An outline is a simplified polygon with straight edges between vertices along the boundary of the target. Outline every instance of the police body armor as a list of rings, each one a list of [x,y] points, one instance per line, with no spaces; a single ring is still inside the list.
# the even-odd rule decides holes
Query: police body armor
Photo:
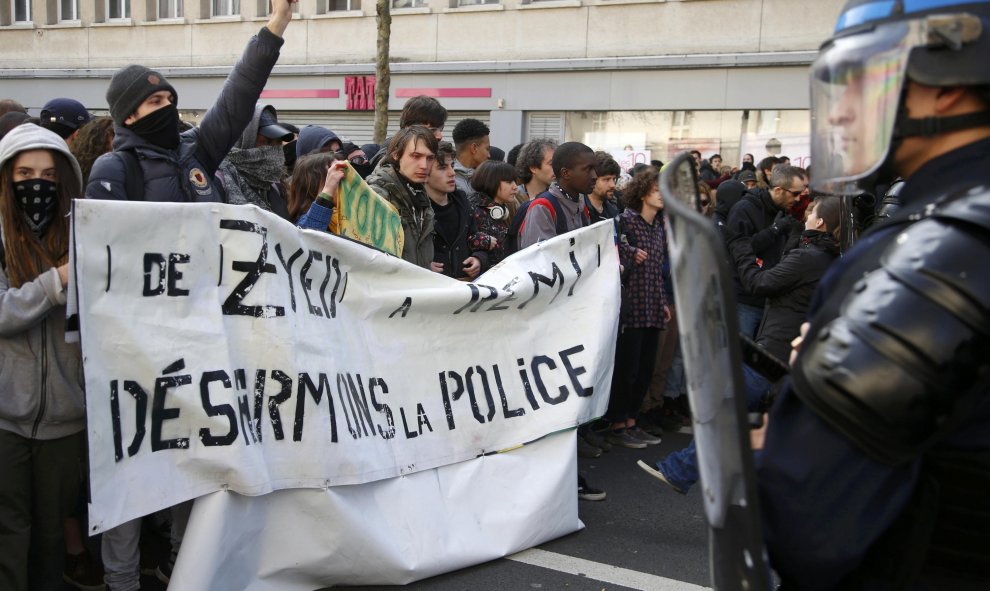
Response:
[[[918,484],[908,508],[874,546],[851,584],[883,581],[895,589],[928,584],[934,589],[971,589],[990,578],[990,450],[953,448],[946,440],[979,408],[986,417],[990,390],[990,187],[981,186],[947,195],[911,215],[905,211],[890,222],[900,227],[894,240],[882,240],[855,260],[859,269],[844,274],[815,319],[793,373],[796,395],[822,418],[876,461],[895,466],[921,459]]]

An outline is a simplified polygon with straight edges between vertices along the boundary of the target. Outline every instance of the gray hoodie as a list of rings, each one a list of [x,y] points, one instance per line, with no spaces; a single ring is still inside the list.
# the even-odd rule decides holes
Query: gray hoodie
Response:
[[[79,345],[65,343],[66,294],[55,268],[51,268],[18,288],[10,288],[4,260],[0,268],[0,429],[28,438],[57,439],[82,431],[85,427],[83,375]],[[0,142],[0,168],[22,151],[36,149],[49,149],[66,155],[82,183],[79,167],[64,141],[56,133],[28,124],[14,128]],[[3,236],[5,248],[9,237]]]

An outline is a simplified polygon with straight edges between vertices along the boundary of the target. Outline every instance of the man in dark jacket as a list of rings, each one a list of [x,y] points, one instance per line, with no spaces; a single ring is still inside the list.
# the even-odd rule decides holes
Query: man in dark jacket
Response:
[[[814,202],[798,247],[788,252],[779,264],[770,269],[763,269],[757,264],[748,239],[739,235],[729,243],[736,260],[743,285],[752,293],[770,299],[766,314],[755,341],[777,359],[784,359],[789,355],[791,341],[798,336],[813,295],[820,279],[839,254],[838,244],[834,236],[840,220],[839,198],[830,195]],[[640,468],[683,495],[696,483],[700,476],[694,440],[686,448],[670,454],[652,466],[639,461]],[[743,374],[749,411],[757,412],[770,392],[771,382],[749,366],[743,365]]]
[[[742,286],[752,295],[768,298],[766,313],[755,338],[756,342],[776,358],[785,362],[790,354],[791,341],[799,335],[800,325],[805,321],[811,300],[820,279],[839,254],[839,246],[835,237],[840,221],[839,197],[825,196],[815,200],[809,208],[809,214],[797,247],[787,253],[779,263],[771,268],[762,267],[758,264],[749,240],[738,237],[729,243]]]
[[[87,198],[171,202],[220,202],[223,196],[216,187],[215,173],[252,118],[256,103],[278,58],[284,31],[291,17],[291,5],[296,0],[273,0],[272,15],[266,26],[252,38],[225,83],[216,102],[206,113],[199,127],[178,133],[177,91],[160,73],[140,65],[129,65],[117,71],[112,78],[106,95],[115,131],[112,152],[100,157],[94,164],[85,193]],[[128,195],[128,170],[132,170],[118,152],[130,151],[139,163],[144,190],[142,195]]]
[[[486,250],[469,246],[479,230],[472,214],[472,207],[464,193],[455,187],[454,154],[453,146],[447,142],[441,142],[434,165],[424,186],[425,192],[430,198],[435,217],[434,244],[434,257],[430,269],[456,279],[468,279],[472,280],[488,267],[488,254]]]
[[[763,268],[772,268],[780,259],[790,233],[800,231],[801,224],[785,214],[799,197],[807,192],[808,180],[806,172],[801,168],[781,165],[774,168],[771,179],[772,185],[769,190],[759,189],[748,191],[730,211],[725,229],[728,239],[749,239],[754,256],[761,260]],[[740,331],[749,336],[754,336],[763,314],[764,298],[750,293],[744,289],[736,274],[736,296],[738,308]]]
[[[223,199],[214,175],[251,120],[258,100],[270,73],[278,58],[284,32],[291,19],[294,0],[272,0],[272,13],[267,25],[249,41],[247,47],[225,82],[216,103],[206,113],[199,127],[179,134],[176,90],[160,73],[138,65],[125,66],[114,74],[107,92],[107,99],[115,128],[114,151],[102,156],[94,163],[85,193],[87,198],[168,202],[219,202]],[[102,552],[107,585],[115,591],[133,591],[139,588],[139,539],[142,520],[136,519],[103,533]],[[169,558],[157,567],[156,574],[161,581],[168,582],[191,505],[185,502],[172,510],[174,544]],[[133,184],[144,188],[140,195],[128,190]],[[139,175],[140,179],[128,178],[128,174]]]
[[[285,154],[282,148],[284,142],[292,139],[295,135],[278,123],[276,110],[270,105],[257,105],[253,118],[234,147],[221,164],[216,174],[226,195],[226,203],[255,205],[265,210],[275,213],[286,220],[290,219],[286,203],[283,182],[285,162]]]

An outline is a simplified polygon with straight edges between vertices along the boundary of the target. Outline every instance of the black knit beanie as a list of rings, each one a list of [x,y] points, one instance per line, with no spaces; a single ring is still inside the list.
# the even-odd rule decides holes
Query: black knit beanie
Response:
[[[177,101],[177,92],[162,74],[140,65],[129,65],[115,72],[110,82],[106,96],[111,116],[115,124],[123,126],[126,119],[133,114],[147,97],[160,90],[169,90]]]

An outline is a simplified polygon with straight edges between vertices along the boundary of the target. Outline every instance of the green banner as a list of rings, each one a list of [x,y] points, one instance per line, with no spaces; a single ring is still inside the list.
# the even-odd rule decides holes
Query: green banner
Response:
[[[347,237],[359,242],[370,245],[395,256],[401,257],[404,241],[400,215],[393,205],[374,191],[360,176],[348,162],[346,175],[339,185],[337,206],[334,210],[330,226],[331,233]]]

